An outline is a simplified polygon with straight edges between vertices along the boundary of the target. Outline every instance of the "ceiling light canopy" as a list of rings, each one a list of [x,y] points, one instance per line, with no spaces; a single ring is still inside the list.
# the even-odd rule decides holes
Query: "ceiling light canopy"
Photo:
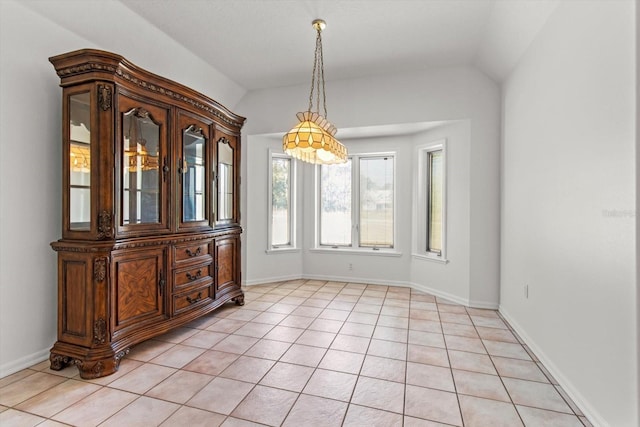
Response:
[[[308,110],[304,112],[296,113],[299,123],[283,136],[283,149],[285,153],[303,161],[314,164],[329,164],[342,163],[347,160],[347,148],[334,137],[338,129],[328,121],[327,116],[321,31],[327,26],[324,20],[315,19],[312,24],[317,33]],[[324,116],[320,114],[320,104],[321,98],[324,111]],[[312,112],[315,93],[316,110]]]

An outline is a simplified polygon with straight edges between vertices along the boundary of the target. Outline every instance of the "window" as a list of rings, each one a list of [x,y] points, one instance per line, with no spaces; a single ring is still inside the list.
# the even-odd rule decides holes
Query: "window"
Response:
[[[394,243],[394,162],[392,157],[365,157],[359,159],[360,190],[359,217],[359,242],[361,247],[383,247],[392,248]]]
[[[394,247],[394,221],[395,185],[394,155],[390,154],[354,155],[344,164],[319,166],[318,176],[319,180],[319,246],[338,248],[343,247],[375,249]]]
[[[346,163],[327,166],[320,166],[320,245],[333,246],[352,246],[352,190],[351,186],[352,180],[352,162],[350,158]]]
[[[427,198],[427,242],[426,251],[441,256],[442,252],[443,198],[443,167],[442,163],[443,157],[443,150],[440,149],[426,152],[427,160],[427,189],[428,193]]]
[[[269,199],[269,213],[270,217],[269,226],[269,249],[295,248],[294,208],[295,204],[294,198],[295,166],[293,159],[283,154],[269,153],[270,162],[269,167],[269,193],[271,196]]]
[[[446,150],[445,141],[440,141],[419,147],[417,153],[418,180],[417,187],[417,201],[418,229],[414,247],[416,255],[420,255],[437,260],[446,261],[445,255],[446,241],[445,237],[446,225]]]

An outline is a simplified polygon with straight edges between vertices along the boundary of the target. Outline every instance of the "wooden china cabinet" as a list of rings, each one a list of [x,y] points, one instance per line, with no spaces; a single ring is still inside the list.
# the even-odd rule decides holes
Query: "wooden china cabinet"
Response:
[[[232,300],[242,306],[244,297],[241,287],[239,205],[240,131],[245,119],[233,113],[215,101],[184,86],[141,69],[119,55],[92,49],[84,49],[49,58],[60,78],[63,91],[62,123],[63,211],[62,238],[51,245],[58,254],[58,339],[51,350],[51,368],[58,370],[71,363],[77,366],[82,378],[96,378],[116,372],[121,359],[133,345],[191,321]]]

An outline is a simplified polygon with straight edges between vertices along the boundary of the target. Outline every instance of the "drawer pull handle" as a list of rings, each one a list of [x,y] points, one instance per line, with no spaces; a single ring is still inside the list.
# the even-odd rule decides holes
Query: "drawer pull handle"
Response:
[[[189,272],[186,273],[186,277],[191,281],[193,281],[200,278],[202,274],[202,270],[198,270],[195,275],[193,275]]]
[[[199,292],[197,296],[194,298],[189,297],[191,296],[187,296],[186,299],[188,303],[192,304],[196,303],[202,299],[202,292]]]
[[[198,247],[196,251],[192,251],[188,248],[186,249],[186,253],[189,257],[193,257],[197,256],[201,254],[201,247]]]

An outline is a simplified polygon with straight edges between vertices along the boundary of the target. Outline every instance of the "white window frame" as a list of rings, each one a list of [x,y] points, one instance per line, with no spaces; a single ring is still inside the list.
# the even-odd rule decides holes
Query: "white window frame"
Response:
[[[417,172],[415,175],[416,182],[414,186],[416,189],[414,196],[416,221],[415,222],[415,230],[413,242],[413,258],[424,259],[444,263],[448,263],[447,252],[447,195],[448,167],[447,143],[446,138],[416,147],[415,156],[415,169]],[[440,254],[426,250],[428,246],[429,196],[429,186],[430,166],[428,161],[429,153],[442,150],[443,165],[442,212],[441,237],[442,235],[442,249]]]
[[[275,253],[299,251],[297,243],[296,223],[297,213],[296,215],[297,199],[297,161],[290,156],[270,149],[268,152],[268,164],[267,195],[268,206],[267,207],[267,253]],[[273,180],[273,160],[279,158],[290,160],[289,181],[289,229],[290,243],[287,245],[272,245],[273,229],[273,206],[272,202]]]
[[[351,172],[351,187],[352,191],[351,210],[352,223],[351,238],[351,245],[347,246],[323,245],[320,242],[321,214],[320,165],[316,165],[314,174],[315,184],[315,201],[316,205],[315,212],[315,244],[311,251],[316,252],[322,251],[337,252],[344,252],[388,256],[401,256],[397,249],[398,230],[397,229],[397,181],[398,177],[397,164],[397,152],[369,152],[348,155],[352,165]],[[360,223],[360,158],[387,157],[392,159],[393,163],[393,243],[391,247],[382,246],[378,247],[364,246],[360,246]]]

